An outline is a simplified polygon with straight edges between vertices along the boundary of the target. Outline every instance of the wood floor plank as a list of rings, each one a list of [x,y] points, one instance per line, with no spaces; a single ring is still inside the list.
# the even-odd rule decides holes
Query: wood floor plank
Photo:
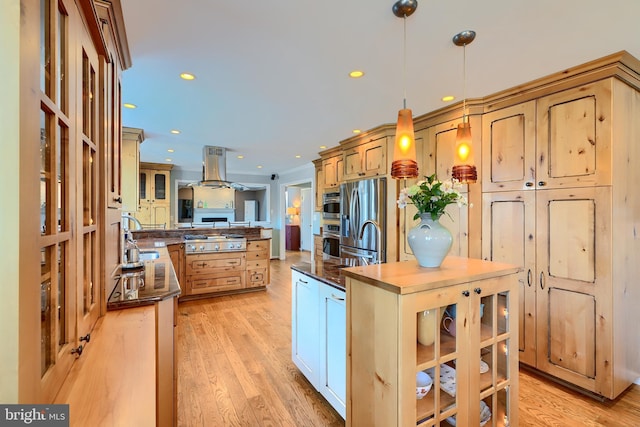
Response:
[[[179,304],[177,349],[178,359],[178,426],[245,427],[343,427],[345,422],[304,377],[291,360],[291,263],[310,259],[308,251],[287,252],[287,261],[273,260],[270,285],[264,291],[183,302]],[[600,402],[562,386],[532,372],[520,370],[519,418],[521,427],[561,426],[566,427],[602,426],[629,427],[640,427],[640,386],[634,385],[614,401]]]

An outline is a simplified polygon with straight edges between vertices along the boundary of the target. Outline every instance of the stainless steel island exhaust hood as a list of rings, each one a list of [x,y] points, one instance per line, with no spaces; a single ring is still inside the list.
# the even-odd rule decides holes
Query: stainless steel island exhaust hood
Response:
[[[232,188],[239,191],[245,191],[247,188],[243,185],[227,181],[226,176],[226,148],[214,146],[203,146],[203,178],[199,185],[214,188]]]

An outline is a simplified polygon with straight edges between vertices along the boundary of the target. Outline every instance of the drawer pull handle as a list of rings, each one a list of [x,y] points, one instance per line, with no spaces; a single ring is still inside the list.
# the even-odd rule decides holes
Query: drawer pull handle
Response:
[[[346,299],[335,295],[335,294],[332,293],[331,296],[332,299],[339,301],[343,301]]]

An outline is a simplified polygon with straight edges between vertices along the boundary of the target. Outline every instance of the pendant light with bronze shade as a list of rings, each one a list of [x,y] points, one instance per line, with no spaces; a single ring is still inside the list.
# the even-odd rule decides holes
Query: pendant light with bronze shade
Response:
[[[456,34],[453,38],[453,43],[457,46],[463,46],[463,109],[462,122],[458,126],[456,137],[455,156],[454,165],[452,171],[452,177],[463,183],[475,183],[477,180],[477,171],[474,162],[474,157],[472,141],[471,129],[468,116],[466,110],[466,46],[474,40],[476,35],[475,31],[467,30]]]
[[[404,22],[403,65],[403,82],[404,90],[403,109],[399,110],[396,131],[393,160],[391,168],[391,175],[393,179],[408,178],[416,178],[418,175],[418,165],[416,159],[415,137],[413,124],[412,111],[406,107],[406,18],[415,12],[418,5],[416,0],[399,0],[393,5],[392,10],[395,16],[403,18]]]

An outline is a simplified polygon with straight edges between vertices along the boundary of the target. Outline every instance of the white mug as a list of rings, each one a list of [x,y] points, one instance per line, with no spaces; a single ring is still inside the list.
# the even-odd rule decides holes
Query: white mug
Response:
[[[449,316],[445,316],[442,321],[442,325],[445,330],[452,336],[456,336],[456,319]]]

